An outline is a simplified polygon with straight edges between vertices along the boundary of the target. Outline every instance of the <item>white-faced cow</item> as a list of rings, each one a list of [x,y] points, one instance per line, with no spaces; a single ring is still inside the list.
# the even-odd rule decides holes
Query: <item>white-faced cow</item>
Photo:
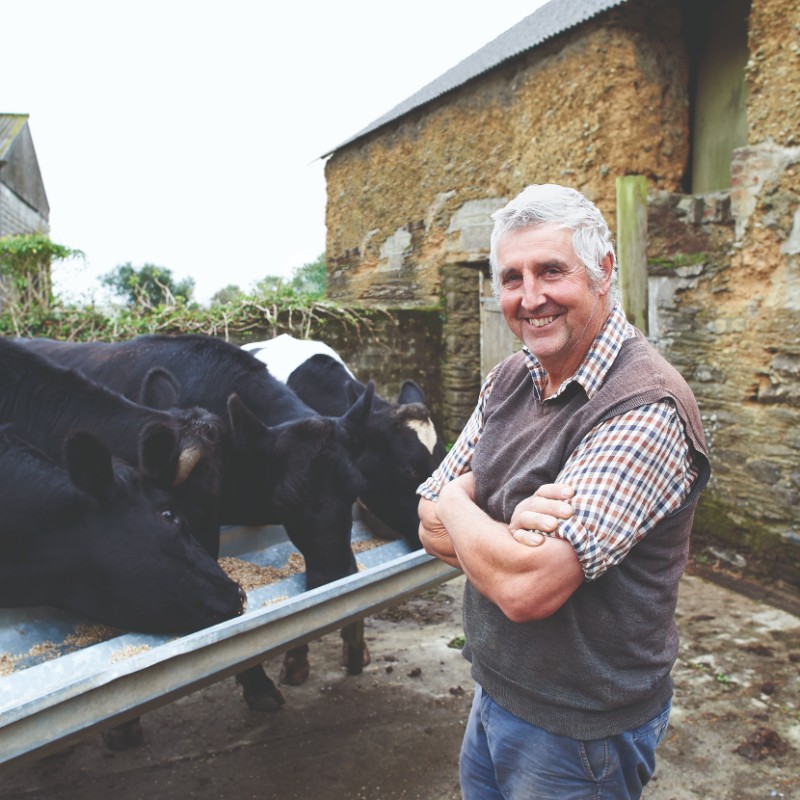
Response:
[[[419,548],[416,488],[432,473],[445,455],[444,445],[434,429],[421,387],[407,379],[402,385],[397,402],[392,403],[375,394],[365,434],[365,445],[357,463],[365,482],[359,500],[366,512],[414,546]],[[336,352],[324,343],[281,335],[271,340],[244,345],[245,349],[267,365],[271,373],[285,381],[296,394],[321,414],[339,414],[364,388]]]
[[[197,335],[162,336],[150,335],[123,342],[68,343],[42,339],[30,340],[25,344],[58,363],[77,370],[127,396],[147,402],[169,374],[180,406],[199,405],[226,418],[228,425],[225,447],[221,516],[223,523],[257,525],[276,523],[285,526],[290,539],[305,557],[307,587],[313,588],[357,571],[350,543],[353,503],[363,487],[361,474],[354,464],[363,445],[363,432],[369,415],[373,389],[370,385],[353,405],[336,416],[322,416],[300,400],[291,390],[271,375],[264,364],[238,347],[215,338]],[[263,684],[257,669],[236,676],[244,688],[245,699],[251,707],[268,710],[283,702],[272,684]],[[290,683],[301,683],[309,673],[304,647],[290,655],[285,679]]]
[[[165,411],[152,409],[135,403],[71,370],[60,367],[37,353],[25,343],[0,337],[0,423],[12,423],[22,438],[55,459],[60,459],[64,440],[75,431],[90,431],[106,445],[113,455],[135,465],[145,459],[150,465],[160,465],[160,472],[150,471],[148,479],[169,490],[179,509],[186,517],[192,534],[212,556],[216,557],[219,544],[219,508],[222,485],[222,435],[225,427],[217,416],[201,408]]]
[[[0,484],[4,496],[0,516],[0,607],[50,605],[117,628],[156,633],[191,632],[239,615],[244,608],[244,592],[188,534],[185,518],[174,509],[170,495],[142,478],[141,473],[126,463],[113,460],[106,446],[89,433],[76,433],[65,438],[62,466],[15,436],[8,425],[0,427]],[[145,464],[157,470],[162,466]]]

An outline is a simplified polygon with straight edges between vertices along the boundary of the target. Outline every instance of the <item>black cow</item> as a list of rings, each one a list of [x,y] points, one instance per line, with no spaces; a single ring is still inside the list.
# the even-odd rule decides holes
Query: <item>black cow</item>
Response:
[[[148,462],[160,464],[161,474],[150,473],[148,478],[171,492],[181,512],[187,517],[191,533],[213,557],[217,556],[219,544],[219,508],[222,485],[222,438],[224,427],[219,417],[202,408],[157,410],[137,404],[71,370],[60,367],[37,353],[25,342],[0,337],[0,423],[12,423],[21,437],[55,459],[60,459],[63,442],[70,433],[80,430],[92,431],[114,455],[136,465],[145,457]]]
[[[172,376],[173,401],[181,407],[200,406],[226,419],[229,434],[225,439],[220,516],[224,524],[260,525],[270,523],[284,524],[292,541],[305,557],[308,589],[355,572],[356,566],[350,545],[352,503],[362,487],[361,474],[353,465],[362,447],[362,433],[369,415],[373,391],[371,386],[353,406],[334,418],[318,414],[271,374],[260,361],[235,346],[216,338],[197,335],[162,336],[149,335],[122,342],[65,342],[46,339],[27,339],[25,347],[61,366],[68,367],[126,397],[148,404],[162,404],[164,376]]]
[[[365,447],[357,462],[366,484],[358,497],[367,514],[403,537],[414,547],[420,547],[418,535],[417,488],[433,471],[445,456],[444,445],[434,429],[421,387],[407,379],[402,385],[397,402],[392,403],[375,394],[365,434]],[[364,390],[364,385],[358,381],[336,352],[324,344],[282,335],[270,340],[246,345],[245,349],[267,364],[271,372],[285,381],[294,392],[320,414],[337,414]]]
[[[167,377],[171,375],[179,406],[199,405],[227,418],[229,427],[225,450],[221,516],[223,523],[257,525],[276,523],[285,527],[291,541],[305,557],[307,588],[313,588],[357,571],[350,543],[352,524],[352,505],[362,488],[362,476],[354,464],[363,442],[362,434],[369,415],[373,389],[370,385],[350,408],[333,418],[319,415],[272,375],[260,361],[233,345],[215,338],[197,335],[164,336],[152,335],[115,343],[71,343],[42,339],[29,340],[26,345],[60,364],[71,367],[121,393],[151,403]],[[273,684],[264,684],[258,670],[237,675],[250,707],[268,709],[283,701]],[[286,681],[295,684],[304,682],[308,669],[304,646],[286,661]]]
[[[3,499],[0,517],[0,607],[51,605],[118,628],[155,633],[191,632],[241,614],[245,596],[240,587],[226,576],[214,561],[187,532],[186,521],[173,507],[170,495],[142,478],[141,473],[128,464],[113,460],[106,446],[88,432],[69,435],[64,442],[63,467],[15,436],[8,425],[0,427],[0,483]],[[144,471],[162,471],[164,465],[149,462],[154,454],[144,453]]]

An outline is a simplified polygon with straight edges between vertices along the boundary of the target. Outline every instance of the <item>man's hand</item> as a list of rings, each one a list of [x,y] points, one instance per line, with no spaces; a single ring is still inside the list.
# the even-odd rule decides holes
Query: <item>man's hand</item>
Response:
[[[447,530],[439,518],[436,503],[421,497],[418,508],[418,514],[420,519],[419,532],[420,541],[426,552],[444,561],[452,566],[460,567],[453,545]]]
[[[574,491],[569,485],[556,483],[542,485],[534,495],[525,499],[518,504],[513,513],[509,525],[509,529],[513,537],[517,542],[533,547],[543,545],[547,534],[557,530],[559,520],[569,519],[574,511],[568,501],[574,495]]]

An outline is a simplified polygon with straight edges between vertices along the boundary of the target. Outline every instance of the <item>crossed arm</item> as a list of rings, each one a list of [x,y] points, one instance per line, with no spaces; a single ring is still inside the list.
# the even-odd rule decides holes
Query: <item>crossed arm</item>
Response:
[[[573,491],[564,484],[547,484],[518,505],[509,525],[492,519],[475,504],[473,473],[467,472],[446,485],[435,502],[422,498],[419,505],[420,539],[427,552],[463,570],[476,589],[496,604],[511,621],[522,622],[546,618],[556,611],[583,582],[584,576],[575,551],[570,543],[562,539],[536,534],[535,530],[550,532],[555,531],[559,519],[567,519],[573,513],[568,501]]]

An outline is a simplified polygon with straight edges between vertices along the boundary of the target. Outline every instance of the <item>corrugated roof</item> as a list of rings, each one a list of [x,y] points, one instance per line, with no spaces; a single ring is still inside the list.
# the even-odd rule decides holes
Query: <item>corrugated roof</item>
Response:
[[[508,30],[468,57],[360,131],[323,155],[323,158],[394,120],[487,72],[504,62],[526,51],[534,48],[551,38],[581,24],[608,9],[622,4],[628,0],[551,0]]]
[[[0,161],[3,161],[12,143],[24,126],[30,116],[26,114],[4,114],[0,113]]]

